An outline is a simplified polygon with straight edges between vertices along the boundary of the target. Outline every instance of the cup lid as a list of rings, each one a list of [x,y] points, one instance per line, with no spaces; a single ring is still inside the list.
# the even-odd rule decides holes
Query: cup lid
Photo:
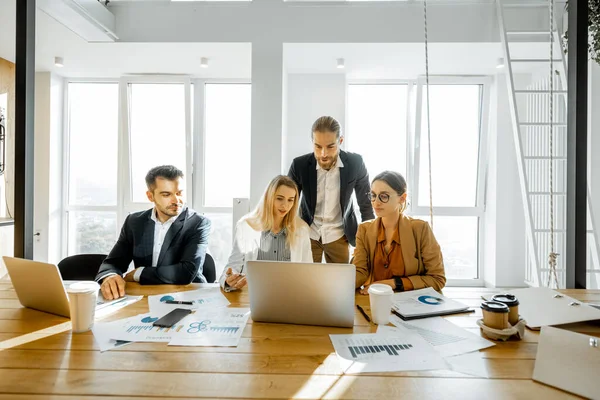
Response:
[[[378,295],[388,295],[393,294],[393,290],[390,285],[382,284],[373,284],[369,286],[368,292],[369,294]]]
[[[79,293],[84,294],[96,292],[100,289],[100,285],[94,281],[79,281],[81,282],[76,282],[70,285],[67,289],[67,293]]]
[[[499,302],[493,301],[485,301],[481,303],[481,308],[486,311],[490,312],[499,313],[508,313],[509,309],[507,305]]]
[[[499,294],[495,295],[492,297],[492,301],[500,302],[510,307],[519,305],[519,302],[516,296],[512,294],[508,293],[504,294]]]

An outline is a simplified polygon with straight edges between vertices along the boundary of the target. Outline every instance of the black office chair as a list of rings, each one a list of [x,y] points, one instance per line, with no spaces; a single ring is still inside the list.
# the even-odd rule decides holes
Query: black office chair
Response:
[[[205,257],[205,258],[203,266],[203,274],[206,279],[208,283],[214,283],[216,280],[216,268],[215,263],[213,257],[209,254],[207,253]]]
[[[95,280],[97,274],[100,266],[107,256],[106,254],[82,254],[66,257],[57,264],[63,280]]]

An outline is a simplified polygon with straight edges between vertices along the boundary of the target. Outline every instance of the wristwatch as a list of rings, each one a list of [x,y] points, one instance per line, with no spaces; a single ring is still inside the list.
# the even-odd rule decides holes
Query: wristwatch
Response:
[[[393,276],[393,277],[395,284],[395,291],[403,292],[404,291],[404,287],[402,278],[399,276]]]

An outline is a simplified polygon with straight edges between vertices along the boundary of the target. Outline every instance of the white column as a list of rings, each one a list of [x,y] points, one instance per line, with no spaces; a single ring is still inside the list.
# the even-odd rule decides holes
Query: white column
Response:
[[[283,44],[279,42],[253,42],[252,47],[252,93],[251,132],[250,205],[251,209],[256,205],[269,181],[276,175],[281,173],[282,161],[282,118],[283,108],[282,104],[283,76]]]

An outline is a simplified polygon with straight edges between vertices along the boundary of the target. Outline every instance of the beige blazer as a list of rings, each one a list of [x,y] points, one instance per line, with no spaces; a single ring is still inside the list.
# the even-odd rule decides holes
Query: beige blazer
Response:
[[[442,255],[440,247],[428,223],[424,221],[401,215],[398,224],[400,242],[404,259],[406,276],[412,283],[415,289],[431,287],[439,292],[445,285],[446,281]],[[366,222],[359,225],[356,240],[356,247],[351,261],[356,267],[356,287],[360,288],[363,284],[372,282],[373,272],[373,261],[375,256],[380,218]]]

